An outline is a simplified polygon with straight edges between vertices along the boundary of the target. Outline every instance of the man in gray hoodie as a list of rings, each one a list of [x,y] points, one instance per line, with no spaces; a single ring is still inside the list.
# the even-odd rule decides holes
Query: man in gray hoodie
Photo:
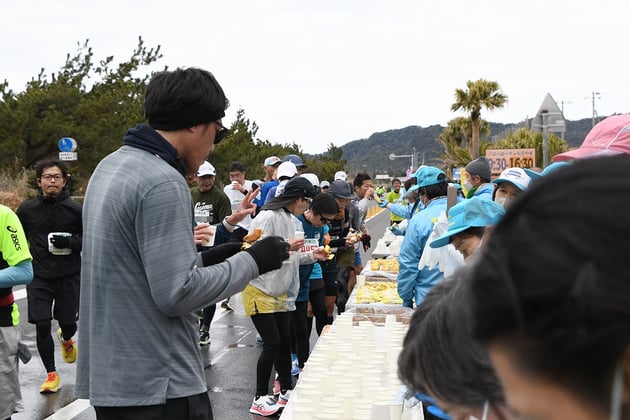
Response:
[[[101,161],[92,176],[86,192],[83,216],[82,286],[80,300],[81,349],[78,360],[76,396],[90,400],[98,419],[128,418],[141,419],[213,419],[198,342],[196,311],[240,291],[253,279],[265,272],[279,268],[288,256],[288,244],[280,237],[265,238],[241,253],[239,244],[224,244],[198,254],[195,247],[193,205],[185,176],[193,174],[227,132],[221,122],[229,102],[213,75],[205,70],[191,68],[157,73],[147,86],[144,107],[148,123],[129,129],[124,138],[124,145]]]

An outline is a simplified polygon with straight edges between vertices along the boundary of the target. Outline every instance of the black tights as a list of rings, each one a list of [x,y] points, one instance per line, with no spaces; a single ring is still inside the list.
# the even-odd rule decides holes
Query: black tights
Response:
[[[291,312],[291,322],[292,330],[291,339],[293,344],[292,347],[292,351],[297,355],[299,368],[302,369],[308,358],[309,352],[309,334],[310,330],[307,327],[307,309],[308,303],[307,301],[299,302],[295,301],[296,310]]]
[[[200,329],[202,329],[207,332],[209,331],[210,325],[213,319],[214,315],[216,311],[216,304],[215,304],[204,308],[202,312],[202,325]]]
[[[54,342],[51,333],[52,324],[50,319],[43,321],[36,322],[36,339],[38,351],[47,372],[52,372],[56,371],[54,356]],[[76,323],[68,325],[60,324],[59,325],[62,330],[64,340],[68,340],[75,334],[77,327]]]
[[[311,306],[313,315],[316,321],[316,331],[319,336],[325,326],[329,324],[328,320],[326,304],[325,300],[326,298],[325,288],[322,288],[309,292],[309,299]],[[307,336],[310,338],[312,330],[312,318],[307,318]]]
[[[280,385],[282,390],[292,389],[290,341],[289,320],[289,312],[278,312],[274,313],[257,314],[250,316],[256,329],[261,336],[263,341],[263,348],[258,360],[257,366],[256,385],[256,396],[268,395],[270,377],[274,366],[278,373]]]

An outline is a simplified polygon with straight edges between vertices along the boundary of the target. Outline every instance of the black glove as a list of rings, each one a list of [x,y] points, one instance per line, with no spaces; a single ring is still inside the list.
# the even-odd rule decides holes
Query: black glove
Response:
[[[55,247],[60,249],[65,248],[70,248],[70,237],[57,235],[53,235],[50,239],[50,241]]]
[[[366,253],[368,251],[371,246],[371,236],[369,235],[364,234],[361,238],[361,241],[363,245],[363,249]]]
[[[205,251],[201,251],[201,256],[203,263],[204,267],[220,263],[239,252],[241,250],[242,242],[229,242],[227,243],[221,244],[213,247]]]
[[[269,236],[261,239],[255,242],[251,247],[246,250],[254,259],[259,268],[259,275],[280,268],[283,261],[289,258],[289,251],[290,245],[283,238],[276,236]]]

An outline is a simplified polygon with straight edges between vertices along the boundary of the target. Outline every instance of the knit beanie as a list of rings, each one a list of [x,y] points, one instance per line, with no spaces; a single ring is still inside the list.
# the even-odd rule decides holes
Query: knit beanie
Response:
[[[472,175],[478,175],[483,179],[489,181],[491,178],[491,171],[488,159],[485,157],[479,157],[471,162],[464,168],[468,173]]]

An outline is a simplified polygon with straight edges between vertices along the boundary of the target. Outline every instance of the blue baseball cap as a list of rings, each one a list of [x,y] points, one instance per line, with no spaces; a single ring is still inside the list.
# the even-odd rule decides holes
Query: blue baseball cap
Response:
[[[294,154],[289,154],[283,158],[283,161],[286,162],[288,161],[293,163],[297,168],[306,168],[307,166],[300,157]]]
[[[444,172],[437,167],[429,166],[420,166],[414,175],[416,177],[417,181],[416,185],[412,186],[409,191],[413,191],[419,189],[419,188],[441,183],[446,181],[446,176]]]
[[[530,177],[532,181],[536,180],[551,173],[560,168],[570,165],[571,161],[560,161],[558,162],[554,162],[545,167],[543,171],[539,173],[530,169],[523,169]]]
[[[465,200],[455,205],[449,210],[448,219],[448,229],[443,235],[430,243],[430,248],[437,248],[449,245],[451,237],[472,227],[484,227],[497,224],[505,213],[505,210],[503,206],[486,198],[474,197]]]

